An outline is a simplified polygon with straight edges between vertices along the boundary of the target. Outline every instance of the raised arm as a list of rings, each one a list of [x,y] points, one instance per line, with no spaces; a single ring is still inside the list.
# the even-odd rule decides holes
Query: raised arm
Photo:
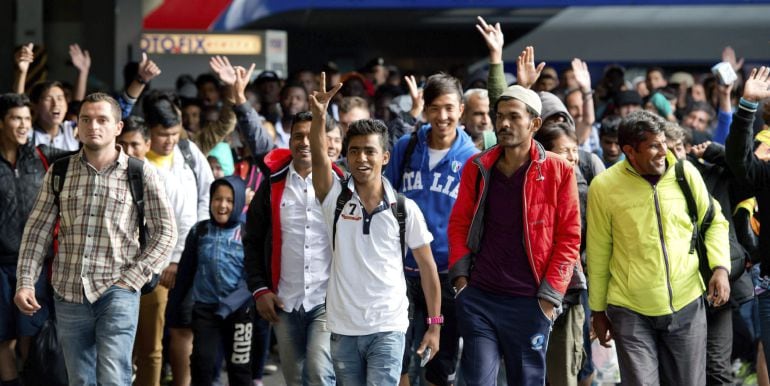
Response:
[[[74,90],[73,100],[81,101],[86,97],[87,83],[91,62],[90,53],[86,50],[82,50],[78,44],[73,44],[69,46],[69,53],[71,61],[74,66],[78,71],[78,75]]]
[[[728,166],[735,176],[755,189],[764,185],[770,180],[770,166],[756,157],[753,152],[753,138],[752,125],[757,107],[761,100],[770,97],[770,67],[764,67],[752,70],[744,85],[744,91],[737,110],[734,115],[730,130],[726,140],[726,158]]]
[[[14,81],[13,92],[20,94],[25,93],[25,84],[28,71],[30,65],[34,60],[33,43],[29,43],[24,45],[17,50],[14,56],[14,60],[16,68]]]
[[[504,91],[507,86],[505,79],[502,58],[502,53],[504,42],[504,36],[499,23],[492,25],[488,24],[480,15],[477,19],[476,29],[480,32],[485,41],[489,51],[489,70],[487,86],[490,104],[490,107],[494,107],[498,98]]]
[[[575,122],[576,126],[576,132],[579,143],[583,143],[589,139],[595,119],[594,104],[592,95],[591,78],[586,62],[576,57],[571,63],[573,71],[583,97],[582,115],[579,121]]]
[[[143,53],[142,56],[142,61],[139,63],[136,77],[131,82],[117,99],[122,109],[122,116],[124,119],[131,115],[134,106],[137,100],[146,86],[146,84],[159,75],[161,71],[159,67]]]
[[[309,139],[310,141],[312,163],[313,185],[316,196],[320,202],[323,202],[334,182],[332,174],[332,164],[326,153],[327,147],[325,128],[327,110],[329,102],[342,86],[341,82],[329,91],[325,91],[326,85],[326,79],[325,72],[321,73],[320,91],[315,91],[310,95],[309,100],[312,114],[311,131]]]

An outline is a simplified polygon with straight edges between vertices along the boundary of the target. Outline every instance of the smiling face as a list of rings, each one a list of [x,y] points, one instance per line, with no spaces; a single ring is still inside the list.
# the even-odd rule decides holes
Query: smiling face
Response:
[[[55,126],[59,125],[64,121],[67,111],[67,104],[63,90],[59,87],[53,86],[41,94],[40,98],[35,106],[36,118],[40,125],[44,127]]]
[[[339,126],[338,126],[331,130],[326,133],[327,147],[327,154],[329,158],[332,162],[336,161],[339,157],[342,149],[342,139]]]
[[[216,222],[223,225],[227,223],[232,213],[234,204],[234,196],[232,188],[226,184],[220,184],[213,193],[210,204],[211,214]]]
[[[441,137],[450,137],[456,134],[456,128],[465,106],[461,102],[460,97],[455,93],[441,95],[434,99],[429,105],[425,106],[425,115],[426,119],[431,125],[431,135],[437,135]]]
[[[381,177],[383,165],[387,165],[390,156],[389,152],[383,149],[381,137],[379,134],[369,134],[365,135],[356,135],[348,139],[347,159],[351,175],[358,184],[365,184]]]
[[[311,167],[311,154],[309,140],[311,122],[307,121],[302,122],[297,122],[293,125],[289,145],[293,161],[295,165],[295,169],[306,169]]]
[[[0,141],[6,144],[25,145],[28,140],[29,131],[31,127],[31,113],[29,107],[23,106],[9,109],[0,122]]]
[[[623,149],[628,160],[640,175],[662,175],[666,169],[666,158],[667,148],[665,134],[661,132],[660,134],[645,133],[645,140],[641,142],[637,145],[636,149],[630,145],[624,145]]]
[[[78,124],[79,138],[86,148],[93,150],[99,150],[115,146],[117,136],[122,132],[123,122],[115,119],[115,113],[110,103],[105,101],[100,101],[96,102],[84,102],[81,107]]]

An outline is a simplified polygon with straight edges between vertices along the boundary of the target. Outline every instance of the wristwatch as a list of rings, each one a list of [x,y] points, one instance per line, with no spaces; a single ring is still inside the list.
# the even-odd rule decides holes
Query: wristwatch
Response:
[[[433,324],[443,325],[444,321],[444,319],[443,315],[438,315],[440,316],[428,317],[426,319],[426,324],[429,325],[435,325]]]

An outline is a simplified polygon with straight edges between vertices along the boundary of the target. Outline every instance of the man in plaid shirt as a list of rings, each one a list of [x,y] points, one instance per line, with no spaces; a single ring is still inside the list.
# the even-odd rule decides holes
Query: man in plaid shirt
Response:
[[[79,136],[84,148],[71,157],[57,207],[54,198],[51,171],[47,173],[24,231],[17,270],[17,291],[14,301],[23,314],[33,315],[40,307],[34,297],[34,283],[39,274],[50,246],[55,222],[60,217],[59,251],[53,262],[52,275],[58,335],[64,354],[70,385],[131,385],[131,350],[137,325],[140,289],[150,278],[154,269],[162,264],[176,242],[176,225],[163,186],[153,168],[144,165],[144,201],[147,236],[146,246],[140,250],[137,210],[130,191],[128,173],[128,157],[115,142],[123,127],[120,108],[115,100],[106,94],[94,93],[84,99],[78,118]]]

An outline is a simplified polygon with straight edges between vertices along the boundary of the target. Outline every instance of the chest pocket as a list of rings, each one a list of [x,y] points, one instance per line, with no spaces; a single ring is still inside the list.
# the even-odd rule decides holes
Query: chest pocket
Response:
[[[81,222],[86,208],[86,202],[88,198],[84,189],[73,190],[63,191],[60,195],[60,215],[62,227],[66,228],[71,227]]]

